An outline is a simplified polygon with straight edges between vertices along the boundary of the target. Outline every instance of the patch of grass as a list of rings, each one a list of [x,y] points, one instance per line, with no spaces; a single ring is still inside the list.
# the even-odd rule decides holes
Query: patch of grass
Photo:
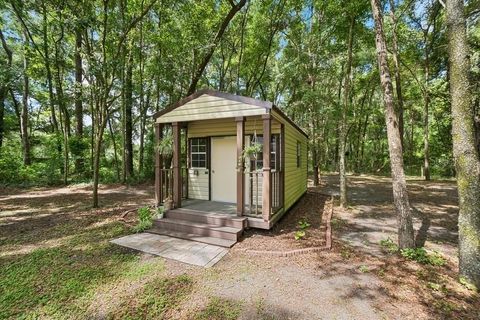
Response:
[[[160,319],[165,317],[165,313],[174,308],[191,292],[193,285],[193,281],[188,275],[182,275],[172,278],[156,278],[147,284],[135,295],[115,309],[114,313],[109,316],[114,319]]]
[[[242,306],[239,302],[234,301],[217,297],[213,297],[209,302],[205,309],[204,309],[197,314],[195,319],[200,320],[233,320],[238,318],[240,314]]]
[[[349,259],[352,255],[352,249],[350,247],[346,246],[342,246],[340,253],[342,258],[345,259]]]
[[[370,271],[368,267],[369,266],[363,265],[362,264],[359,268],[359,271],[363,273],[366,273]]]
[[[446,316],[450,316],[452,313],[458,309],[456,305],[451,302],[444,300],[440,299],[433,302],[433,307],[442,313]]]
[[[389,253],[392,254],[398,252],[399,249],[397,244],[393,242],[390,238],[386,238],[388,239],[382,239],[380,242],[380,246]]]
[[[427,283],[427,287],[434,291],[441,292],[447,294],[448,292],[448,290],[445,284],[444,283],[428,282]]]
[[[461,284],[469,290],[474,291],[478,291],[477,287],[472,283],[468,281],[465,277],[460,277],[459,280],[460,284]]]
[[[138,280],[150,274],[161,271],[165,270],[164,260],[156,258],[149,261],[145,261],[140,264],[136,264],[134,267],[129,270],[126,270],[123,276],[125,278],[133,281]]]
[[[110,239],[129,233],[128,228],[120,222],[107,221],[95,227],[92,220],[86,225],[79,224],[76,229],[64,228],[69,232],[58,239],[58,246],[51,248],[40,248],[28,253],[2,257],[0,259],[0,319],[9,318],[76,318],[87,315],[86,309],[94,293],[101,287],[125,277],[137,278],[151,271],[153,267],[146,266],[136,270],[139,264],[139,257],[136,253],[108,243]],[[98,217],[98,222],[103,221],[104,217]]]
[[[447,261],[437,252],[429,253],[422,247],[419,248],[408,248],[400,250],[401,255],[406,259],[415,261],[421,264],[426,264],[436,266],[443,266]]]

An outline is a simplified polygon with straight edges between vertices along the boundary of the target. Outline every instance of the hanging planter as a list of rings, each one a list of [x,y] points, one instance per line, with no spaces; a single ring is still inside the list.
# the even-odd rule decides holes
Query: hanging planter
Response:
[[[245,147],[242,153],[242,158],[245,160],[256,160],[258,156],[259,153],[262,152],[262,144],[258,143],[259,142],[252,141],[252,144],[248,146]]]

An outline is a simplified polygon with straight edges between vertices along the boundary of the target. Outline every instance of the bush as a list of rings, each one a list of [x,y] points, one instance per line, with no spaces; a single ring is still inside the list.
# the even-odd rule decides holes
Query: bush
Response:
[[[152,226],[152,223],[153,215],[149,207],[143,207],[137,210],[139,222],[134,228],[134,232],[138,233],[144,231]]]
[[[415,261],[422,264],[426,264],[436,266],[443,266],[446,261],[438,252],[434,252],[430,254],[422,247],[418,248],[408,248],[400,250],[401,255],[406,259]]]

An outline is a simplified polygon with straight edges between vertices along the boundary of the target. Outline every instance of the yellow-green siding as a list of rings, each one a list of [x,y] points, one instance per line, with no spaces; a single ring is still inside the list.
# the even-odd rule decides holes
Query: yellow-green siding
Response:
[[[279,116],[274,115],[272,122],[272,134],[279,134],[281,131],[281,123],[284,123],[285,141],[285,174],[285,181],[284,212],[290,208],[307,190],[307,138],[292,125],[287,121]],[[218,119],[194,121],[188,123],[188,138],[201,137],[224,136],[236,135],[236,123],[234,118],[227,118],[223,119]],[[245,135],[251,135],[255,132],[261,136],[263,132],[263,123],[260,116],[246,117],[245,128]],[[300,167],[297,167],[297,141],[300,141],[301,151],[301,160]],[[195,184],[195,178],[190,177],[190,183]]]
[[[285,137],[285,189],[284,208],[286,212],[307,190],[307,138],[288,122],[285,121],[284,125]],[[300,167],[297,167],[297,141],[300,142],[301,152],[301,156]]]
[[[226,118],[224,119],[215,119],[209,120],[193,121],[188,123],[188,138],[197,137],[222,136],[232,136],[236,135],[236,123],[234,118]],[[247,117],[245,123],[245,135],[251,135],[256,132],[260,136],[263,131],[263,123],[261,117],[257,116],[258,117]],[[276,121],[272,121],[272,133],[280,133],[280,123]]]

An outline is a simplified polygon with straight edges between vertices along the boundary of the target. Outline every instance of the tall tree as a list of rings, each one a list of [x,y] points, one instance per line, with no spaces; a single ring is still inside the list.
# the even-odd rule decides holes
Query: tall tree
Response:
[[[340,185],[340,204],[343,208],[347,206],[347,189],[346,166],[346,161],[345,157],[346,153],[347,125],[347,118],[350,101],[350,91],[351,75],[353,56],[353,37],[355,21],[355,17],[353,14],[350,18],[347,47],[347,59],[345,71],[343,105],[341,116],[341,120],[339,140],[339,163]]]
[[[29,104],[30,82],[28,73],[29,63],[29,57],[28,59],[29,51],[29,38],[24,29],[23,36],[23,53],[22,57],[23,65],[23,85],[22,104],[20,118],[20,128],[22,143],[23,157],[23,161],[24,165],[31,165],[30,145],[29,132],[28,128],[29,118]]]
[[[404,173],[402,148],[398,120],[398,116],[395,110],[393,96],[393,88],[388,63],[382,11],[380,4],[380,0],[371,0],[371,4],[375,26],[375,40],[379,70],[385,108],[385,118],[387,130],[387,138],[388,142],[390,159],[394,202],[397,215],[398,231],[398,242],[400,248],[410,248],[415,246],[414,235],[411,211],[406,184],[405,174]]]
[[[80,21],[76,23],[78,24],[75,28],[75,51],[74,55],[75,71],[75,85],[74,96],[76,127],[76,136],[79,143],[83,138],[83,113],[82,90],[83,72],[81,51],[82,49],[82,35],[83,31],[80,25]],[[75,171],[78,173],[82,173],[84,169],[84,161],[82,155],[78,154],[75,160]]]
[[[395,5],[394,0],[389,0],[390,10],[393,25],[392,36],[392,58],[394,65],[394,70],[395,86],[397,102],[397,109],[399,121],[399,125],[400,137],[402,146],[402,150],[404,150],[404,104],[402,90],[400,61],[398,39],[398,22],[397,17],[395,13]]]
[[[4,36],[2,30],[0,30],[0,38],[2,45],[2,47],[5,52],[7,61],[6,60],[6,64],[7,68],[4,68],[2,73],[0,75],[0,82],[1,80],[0,87],[0,149],[2,148],[5,130],[4,125],[5,103],[10,87],[11,75],[12,71],[11,71],[13,55],[12,51],[8,45]]]
[[[187,96],[195,92],[198,82],[203,74],[205,69],[221,40],[230,22],[234,17],[238,11],[240,11],[245,4],[247,0],[241,0],[237,3],[234,2],[234,0],[229,0],[231,7],[227,14],[222,21],[218,30],[212,42],[209,46],[200,63],[196,69],[194,73],[187,92]]]
[[[133,174],[133,124],[132,119],[133,97],[133,53],[131,48],[128,54],[128,56],[126,67],[125,80],[125,90],[124,95],[125,103],[124,101],[125,109],[125,118],[124,149],[125,157],[124,169],[125,173],[124,175],[126,179],[130,178]]]
[[[469,74],[470,70],[469,53],[466,30],[466,23],[463,0],[447,0],[446,5],[450,82],[450,86],[452,117],[453,155],[454,153],[459,199],[459,258],[460,276],[466,281],[480,289],[480,155],[475,143],[474,110],[470,88]]]

